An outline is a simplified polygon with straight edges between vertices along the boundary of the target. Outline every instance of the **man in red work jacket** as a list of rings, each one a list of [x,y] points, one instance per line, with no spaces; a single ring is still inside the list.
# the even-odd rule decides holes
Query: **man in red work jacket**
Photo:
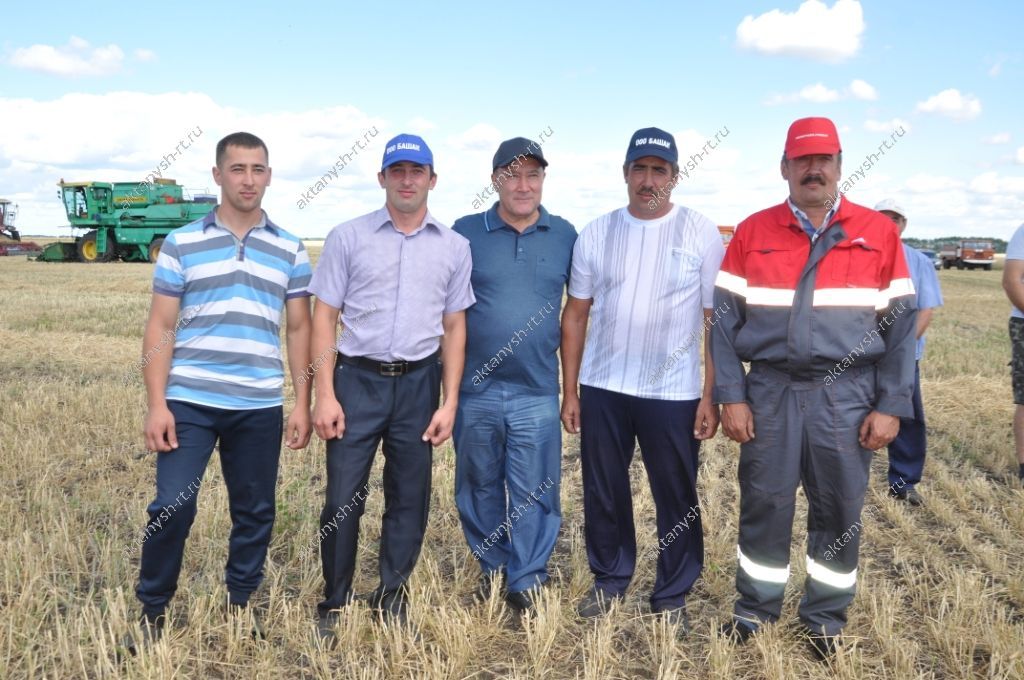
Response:
[[[722,633],[743,642],[761,625],[779,619],[788,572],[796,487],[801,482],[808,502],[807,578],[799,615],[814,651],[823,659],[834,655],[855,591],[862,509],[872,452],[887,445],[899,431],[899,417],[912,417],[915,352],[915,314],[914,291],[895,226],[880,213],[852,203],[840,194],[841,149],[835,125],[825,117],[796,120],[789,130],[780,170],[790,187],[787,201],[750,216],[738,225],[716,280],[715,306],[731,310],[712,328],[712,354],[716,368],[714,402],[723,405],[722,426],[727,436],[742,445],[739,464],[740,508],[736,605],[733,619]],[[745,375],[742,362],[750,362],[750,373]]]

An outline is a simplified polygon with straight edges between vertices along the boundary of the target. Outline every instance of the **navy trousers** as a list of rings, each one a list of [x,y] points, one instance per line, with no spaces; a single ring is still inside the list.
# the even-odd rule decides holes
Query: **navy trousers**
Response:
[[[901,418],[899,434],[888,446],[889,462],[888,480],[892,489],[897,490],[915,486],[921,479],[925,462],[927,442],[925,417],[920,382],[919,365],[915,364],[915,381],[913,397],[914,418]]]
[[[378,446],[383,441],[384,467],[383,471],[384,513],[382,518],[378,568],[381,581],[373,600],[385,603],[404,601],[407,581],[418,559],[427,525],[431,485],[432,445],[421,438],[439,404],[441,365],[437,362],[400,376],[383,376],[371,370],[345,363],[343,358],[337,363],[334,374],[334,390],[345,414],[346,429],[342,438],[327,441],[327,480],[325,504],[321,514],[321,556],[325,598],[317,606],[321,617],[347,604],[351,599],[357,552],[360,520],[369,494],[368,480]]]
[[[629,467],[638,442],[656,507],[656,522],[659,535],[655,586],[650,598],[652,609],[676,608],[684,605],[686,596],[701,572],[703,564],[703,536],[696,489],[699,443],[692,435],[698,400],[676,401],[642,398],[582,385],[580,391],[581,445],[586,546],[590,566],[597,588],[609,594],[622,595],[633,577],[637,556]]]
[[[149,520],[143,536],[140,576],[136,592],[146,614],[161,615],[176,591],[186,541],[195,517],[202,478],[215,445],[219,439],[221,468],[227,488],[232,525],[225,578],[232,604],[245,604],[260,584],[275,517],[275,492],[283,430],[283,410],[281,406],[250,410],[228,410],[169,400],[168,406],[174,416],[179,448],[156,456],[156,497],[148,507]]]

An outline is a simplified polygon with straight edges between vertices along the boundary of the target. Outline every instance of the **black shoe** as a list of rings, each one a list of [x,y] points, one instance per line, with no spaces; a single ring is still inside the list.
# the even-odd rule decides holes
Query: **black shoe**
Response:
[[[903,501],[913,506],[918,507],[924,504],[923,498],[914,486],[908,486],[907,487],[897,490],[890,489],[890,496],[897,500]]]
[[[337,625],[339,617],[338,612],[333,611],[318,616],[317,627],[317,639],[325,646],[332,647],[337,641]]]
[[[507,593],[505,586],[505,573],[500,571],[483,572],[479,579],[478,586],[473,593],[473,600],[479,603],[488,601],[490,597],[492,590],[496,588],[501,597],[505,597]]]
[[[613,604],[623,599],[621,595],[610,593],[594,586],[587,595],[580,603],[577,608],[578,615],[583,618],[593,618],[605,615],[609,612]]]
[[[506,603],[516,612],[520,614],[532,615],[536,613],[536,604],[542,597],[542,589],[546,587],[547,581],[522,591],[506,593],[505,598]]]
[[[122,641],[122,646],[132,657],[137,656],[139,649],[147,648],[159,641],[162,637],[166,619],[164,614],[144,614],[140,618],[138,625],[141,632],[137,634],[133,631],[129,632]]]
[[[249,619],[250,627],[250,636],[253,640],[262,641],[267,639],[266,633],[262,623],[261,618],[257,613],[256,609],[247,604],[240,604],[230,603],[228,609],[229,615],[235,617]]]
[[[722,624],[720,628],[720,634],[727,639],[735,643],[740,644],[746,643],[756,630],[750,626],[732,617],[728,622]]]
[[[820,661],[828,661],[835,657],[840,646],[840,639],[838,635],[833,636],[808,633],[807,638],[809,644],[816,657]]]
[[[384,623],[404,626],[408,626],[408,605],[406,592],[404,588],[392,591],[383,592],[378,588],[367,596],[360,598],[365,600],[373,613],[379,617],[383,617]]]
[[[677,634],[680,636],[685,636],[689,634],[690,630],[690,625],[685,605],[678,607],[652,607],[652,613],[665,618],[670,626],[677,627]]]

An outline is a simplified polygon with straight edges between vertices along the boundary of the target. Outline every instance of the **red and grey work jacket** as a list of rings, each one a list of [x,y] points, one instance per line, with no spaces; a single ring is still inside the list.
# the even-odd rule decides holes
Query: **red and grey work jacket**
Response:
[[[738,224],[716,279],[715,308],[728,310],[712,327],[712,352],[715,368],[714,402],[721,403],[746,402],[745,373],[741,362],[759,362],[800,380],[820,380],[829,385],[850,368],[876,367],[877,378],[874,409],[890,415],[914,417],[911,400],[914,384],[916,306],[913,286],[895,225],[880,213],[843,199],[829,225],[813,244],[786,202],[755,214]]]

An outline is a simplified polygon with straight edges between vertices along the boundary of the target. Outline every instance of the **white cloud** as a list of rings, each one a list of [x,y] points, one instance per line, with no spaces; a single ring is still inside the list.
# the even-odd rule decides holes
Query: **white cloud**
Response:
[[[905,192],[916,194],[936,194],[963,189],[966,184],[962,181],[957,179],[944,176],[933,175],[925,173],[918,173],[909,177],[904,183]]]
[[[141,48],[135,50],[134,53],[135,58],[139,61],[146,62],[155,60],[158,57],[154,51],[147,49]]]
[[[123,51],[115,44],[93,48],[86,40],[72,35],[67,45],[57,46],[38,44],[25,48],[16,48],[8,62],[15,67],[67,77],[108,75],[120,70],[124,57]]]
[[[1024,145],[1023,147],[1018,148],[1016,158],[1018,163],[1024,164]]]
[[[840,100],[840,93],[836,90],[827,87],[820,82],[813,85],[809,85],[802,88],[799,92],[786,94],[774,94],[765,101],[765,105],[775,105],[803,101],[818,103],[826,103]]]
[[[994,79],[1000,75],[1003,64],[1005,61],[1005,57],[1000,57],[1002,58],[997,59],[994,64],[989,68],[988,75]]]
[[[794,14],[775,9],[755,17],[747,14],[736,29],[738,47],[766,54],[802,57],[825,62],[839,62],[854,56],[860,49],[862,36],[865,26],[862,7],[857,0],[837,0],[832,9],[819,0],[805,0]]]
[[[893,132],[900,128],[905,132],[911,131],[911,125],[905,120],[898,118],[894,118],[887,121],[881,121],[870,119],[866,120],[864,124],[864,129],[873,132]]]
[[[856,79],[850,83],[849,90],[853,97],[860,100],[871,101],[877,100],[878,96],[877,90],[864,80]]]
[[[467,149],[489,149],[492,154],[503,139],[500,131],[495,127],[488,124],[478,123],[460,134],[449,136],[446,141],[452,147],[460,150]]]
[[[924,101],[917,104],[917,111],[942,115],[958,121],[970,120],[980,115],[982,109],[980,100],[972,94],[962,95],[957,89],[951,88],[942,91]]]
[[[418,135],[417,131],[424,132],[436,129],[437,128],[437,124],[425,118],[417,116],[409,120],[408,125],[409,130]]]
[[[994,145],[1006,144],[1010,142],[1011,138],[1010,134],[1006,131],[1001,133],[997,133],[986,137],[981,138],[982,143]]]
[[[980,194],[1007,194],[1018,196],[1024,195],[1024,176],[1000,176],[996,171],[990,171],[977,176],[969,184],[970,191]]]

